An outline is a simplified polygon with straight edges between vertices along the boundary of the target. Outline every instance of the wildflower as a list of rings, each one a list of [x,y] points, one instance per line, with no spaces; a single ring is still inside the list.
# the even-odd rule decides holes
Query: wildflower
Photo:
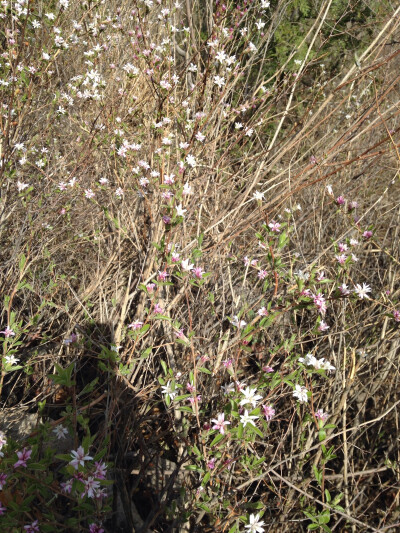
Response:
[[[63,492],[64,492],[67,494],[71,493],[72,489],[73,479],[71,479],[66,482],[62,482],[60,485]]]
[[[161,387],[162,389],[162,393],[169,396],[171,399],[172,401],[177,394],[177,393],[173,387],[172,388],[170,380],[169,380],[166,385]]]
[[[0,516],[4,514],[6,512],[7,508],[0,502]]]
[[[263,192],[255,191],[253,194],[253,199],[256,200],[263,200],[264,198],[264,194]]]
[[[322,332],[327,330],[331,327],[330,326],[326,324],[327,323],[322,320],[321,319],[319,326],[318,325],[318,330]]]
[[[268,225],[271,231],[277,233],[281,232],[280,231],[281,224],[277,222],[273,221],[268,224]]]
[[[192,168],[195,168],[197,164],[196,160],[194,156],[190,154],[189,153],[186,157],[186,161],[188,165]]]
[[[351,240],[350,238],[350,242],[349,240],[351,246],[354,246],[359,244],[359,243],[356,239],[352,238]]]
[[[24,531],[25,529],[26,533],[34,533],[39,532],[38,520],[35,520],[35,521],[28,525],[25,525],[24,527]]]
[[[79,446],[77,450],[72,450],[70,455],[74,458],[68,463],[72,466],[77,470],[78,470],[79,465],[84,466],[84,461],[92,460],[93,459],[91,456],[85,455],[85,452],[82,446]]]
[[[188,184],[190,183],[185,183],[185,184],[183,188],[182,194],[185,196],[191,194],[192,194],[192,190],[190,185]]]
[[[29,187],[29,184],[23,183],[19,181],[17,183],[18,192],[22,192],[25,189]]]
[[[230,422],[224,420],[224,413],[220,413],[222,414],[218,414],[217,419],[212,419],[211,422],[215,424],[212,428],[213,429],[217,429],[223,436],[225,433],[225,431],[224,426],[230,424]]]
[[[2,490],[6,483],[6,482],[8,475],[4,473],[0,473],[0,490]]]
[[[173,263],[174,263],[178,262],[180,258],[180,254],[175,252],[174,251],[171,255],[171,259]]]
[[[373,232],[369,230],[365,230],[367,231],[364,231],[362,237],[366,240],[370,239],[373,235]]]
[[[340,252],[346,252],[348,249],[348,247],[346,243],[339,243],[338,246]]]
[[[163,309],[157,302],[154,307],[153,312],[155,314],[161,314],[163,311]]]
[[[214,84],[218,86],[221,89],[225,84],[225,78],[223,77],[218,76],[214,76]]]
[[[134,330],[140,329],[143,325],[143,322],[137,320],[128,325],[128,328],[130,328]]]
[[[335,257],[339,264],[345,264],[346,260],[347,260],[347,256],[345,254],[341,254],[339,255],[335,255]]]
[[[192,271],[194,276],[199,279],[202,279],[203,273],[204,273],[201,267],[195,267]]]
[[[90,476],[84,483],[85,489],[81,496],[82,499],[86,494],[89,498],[94,498],[97,491],[100,487],[100,482],[95,480],[94,478]]]
[[[181,266],[184,271],[188,272],[192,270],[193,270],[194,264],[191,264],[189,259],[186,259],[181,262]]]
[[[243,320],[239,320],[238,316],[235,315],[231,321],[232,325],[233,325],[238,328],[241,329],[247,325],[247,324],[248,323]]]
[[[324,294],[319,293],[313,296],[313,298],[314,305],[315,305],[319,311],[321,315],[325,315],[327,307],[326,305],[326,301],[323,295]]]
[[[0,334],[4,334],[5,337],[8,338],[12,336],[15,336],[15,333],[8,325],[4,331],[0,331]]]
[[[119,198],[123,197],[124,193],[123,189],[120,187],[115,191],[115,195]]]
[[[228,359],[224,361],[223,362],[223,366],[226,368],[231,368],[233,365],[233,361],[232,359]]]
[[[296,384],[295,389],[293,392],[293,396],[298,399],[301,403],[307,403],[308,399],[308,394],[307,396],[308,391],[306,388],[306,387]]]
[[[244,396],[244,397],[240,402],[240,406],[251,404],[254,408],[259,400],[263,398],[262,397],[261,395],[256,394],[257,390],[258,389],[250,389],[250,387],[248,387],[242,392]]]
[[[146,288],[148,293],[151,294],[153,293],[156,286],[154,283],[151,283],[147,284]]]
[[[94,523],[93,523],[89,525],[89,533],[104,533],[105,530],[98,525]]]
[[[243,427],[246,427],[247,423],[248,424],[255,426],[254,420],[258,420],[258,416],[254,415],[249,415],[248,410],[245,410],[244,415],[241,415],[240,418],[240,423],[243,424]]]
[[[66,428],[60,424],[53,429],[53,432],[59,440],[65,438],[65,437],[68,433],[68,432],[67,428]]]
[[[262,369],[264,372],[269,373],[275,372],[274,371],[274,369],[272,367],[268,366],[263,366]]]
[[[16,357],[12,354],[13,355],[6,355],[5,358],[5,363],[11,365],[11,366],[16,365],[19,360],[18,358],[14,358]]]
[[[181,216],[184,217],[187,210],[182,208],[182,204],[178,204],[180,205],[176,206],[176,210],[177,216]]]
[[[340,293],[344,296],[346,296],[350,294],[350,292],[346,283],[343,283],[339,288]]]
[[[162,219],[164,220],[162,221],[166,224],[169,224],[171,221],[171,217],[167,215],[164,215]]]
[[[183,332],[183,329],[179,329],[179,330],[175,332],[175,334],[177,338],[183,340],[181,339],[185,339],[185,336]]]
[[[393,313],[393,317],[396,322],[400,322],[400,311],[396,310],[394,310]]]
[[[261,316],[268,316],[268,312],[266,308],[265,307],[261,307],[257,312],[258,315]]]
[[[221,387],[224,393],[224,395],[228,396],[230,393],[234,392],[235,388],[235,387],[234,383],[229,383],[231,384],[224,385]]]
[[[21,451],[17,451],[18,461],[14,464],[14,468],[18,468],[20,466],[27,467],[26,461],[31,458],[32,450],[27,450],[29,449],[25,448]]]
[[[94,198],[95,194],[92,190],[93,189],[86,189],[85,192],[85,197],[88,199]]]
[[[325,275],[324,271],[322,271],[318,273],[317,278],[316,278],[319,282],[324,280],[325,279]]]
[[[265,529],[261,526],[263,526],[265,522],[260,520],[260,515],[258,514],[253,514],[249,516],[249,524],[245,526],[245,529],[248,529],[248,533],[263,533]],[[269,6],[269,2],[265,2],[268,4]]]
[[[274,408],[270,405],[263,405],[262,407],[267,421],[269,421],[274,417],[276,413]]]
[[[168,275],[167,271],[158,271],[158,280],[161,281],[165,281],[168,276]]]
[[[89,533],[104,533],[104,529],[96,524],[89,524]]]
[[[210,459],[207,463],[207,467],[210,471],[211,470],[215,468],[215,464],[216,460],[217,459],[214,458]]]
[[[315,416],[318,420],[322,420],[325,421],[330,416],[326,413],[323,413],[325,412],[321,409],[319,409],[315,412]]]
[[[332,187],[331,185],[327,185],[326,188],[329,195],[333,196],[333,192]]]
[[[360,284],[355,285],[354,292],[358,295],[360,299],[364,299],[365,298],[369,299],[369,297],[367,293],[372,291],[370,290],[372,290],[368,284],[363,283],[362,287]]]
[[[267,276],[267,271],[263,270],[260,270],[258,273],[258,278],[262,280],[266,278]]]
[[[343,196],[340,196],[336,198],[336,201],[337,205],[344,205],[346,200],[345,199]]]
[[[189,400],[192,405],[196,403],[196,401],[199,402],[201,402],[202,399],[200,394],[199,396],[198,394],[197,398],[191,397],[190,396]]]

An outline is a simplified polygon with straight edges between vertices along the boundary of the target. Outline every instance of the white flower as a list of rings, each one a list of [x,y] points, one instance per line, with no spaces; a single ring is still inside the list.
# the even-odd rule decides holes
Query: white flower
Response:
[[[193,155],[188,154],[186,157],[186,161],[188,165],[192,168],[194,168],[196,165],[196,161]]]
[[[249,516],[249,524],[245,526],[245,529],[247,529],[249,533],[262,533],[266,530],[262,527],[265,523],[265,522],[260,520],[260,515],[258,514],[253,514]]]
[[[63,426],[60,424],[61,425],[57,425],[53,430],[53,434],[54,432],[57,437],[57,439],[63,439],[68,434],[68,430]]]
[[[256,389],[252,389],[249,387],[245,387],[247,388],[241,392],[244,396],[244,397],[240,402],[240,406],[251,404],[254,408],[256,405],[258,401],[262,399],[261,395],[256,394],[257,390]]]
[[[214,76],[214,84],[221,88],[225,85],[225,81],[224,77],[216,76]]]
[[[19,181],[18,180],[17,185],[18,191],[20,192],[29,187],[29,184],[23,183]]]
[[[263,200],[264,198],[264,194],[263,192],[255,191],[253,194],[253,199],[256,200]]]
[[[180,205],[176,206],[176,210],[177,216],[181,216],[184,217],[187,210],[188,209],[183,209],[182,204],[178,204]]]
[[[231,321],[232,324],[236,327],[240,329],[247,325],[247,322],[243,321],[244,320],[239,320],[238,316],[235,315]]]
[[[308,389],[307,391],[306,387],[296,384],[295,389],[293,392],[293,396],[298,399],[301,403],[307,403],[308,399],[308,394],[307,396]]]
[[[194,264],[191,264],[189,259],[186,259],[181,262],[181,266],[183,270],[188,272],[192,270],[194,266]]]
[[[72,450],[70,455],[74,458],[68,463],[72,466],[77,470],[78,470],[79,465],[84,466],[84,461],[86,461],[94,459],[90,456],[85,455],[85,452],[82,446],[79,446],[77,450]]]
[[[241,415],[240,418],[240,423],[242,423],[244,428],[248,424],[255,426],[254,420],[258,419],[259,417],[255,415],[249,415],[248,410],[245,410],[244,415]]]
[[[184,187],[183,188],[182,194],[185,195],[193,194],[192,193],[192,189],[190,185],[188,184],[190,183],[185,183]]]
[[[372,291],[371,290],[370,286],[365,283],[364,282],[362,286],[359,284],[355,285],[354,292],[358,295],[360,299],[366,298],[368,299],[369,297],[367,293]]]
[[[14,357],[16,356],[12,355],[7,355],[6,354],[5,359],[6,364],[12,365],[12,366],[16,364],[20,360]]]
[[[170,381],[170,379],[167,384],[168,385],[162,386],[162,393],[166,395],[170,395],[168,396],[173,400],[177,393],[171,386]]]

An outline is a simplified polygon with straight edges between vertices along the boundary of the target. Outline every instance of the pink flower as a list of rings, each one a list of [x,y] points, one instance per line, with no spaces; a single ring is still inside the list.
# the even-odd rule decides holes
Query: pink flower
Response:
[[[272,232],[274,232],[279,233],[280,231],[281,224],[277,222],[273,221],[271,221],[268,225]]]
[[[269,373],[275,372],[274,371],[274,369],[272,367],[268,366],[263,366],[262,369],[264,372]]]
[[[8,325],[4,331],[0,331],[0,334],[5,334],[3,335],[7,338],[13,336],[15,336],[15,333]]]
[[[93,458],[90,456],[86,455],[84,450],[82,446],[79,446],[77,450],[72,450],[70,455],[74,458],[68,463],[72,466],[77,470],[78,470],[79,465],[84,466],[84,461],[92,460]]]
[[[62,491],[68,494],[71,493],[73,481],[73,479],[71,479],[66,482],[63,482],[60,484]]]
[[[215,468],[215,462],[216,462],[215,458],[213,458],[207,462],[207,467],[210,471],[211,470]]]
[[[394,310],[393,313],[393,317],[396,322],[400,322],[400,311],[398,310]]]
[[[318,420],[322,420],[324,421],[330,416],[326,413],[323,413],[325,412],[321,409],[319,409],[315,412],[315,416]]]
[[[178,331],[175,331],[175,334],[177,338],[183,340],[181,339],[185,339],[185,336],[183,332],[183,329],[179,329]]]
[[[89,199],[93,198],[95,195],[95,193],[91,190],[93,189],[86,189],[85,192],[85,197]]]
[[[204,272],[201,267],[195,267],[192,271],[193,274],[196,278],[201,279],[204,273]]]
[[[102,528],[98,525],[94,523],[93,523],[89,525],[89,533],[104,533],[104,529]]]
[[[151,294],[153,293],[156,286],[154,283],[149,283],[146,287],[148,293]]]
[[[168,275],[167,271],[158,271],[158,280],[161,281],[165,281],[169,274]]]
[[[231,423],[229,422],[224,420],[224,413],[220,413],[222,414],[218,414],[217,419],[212,419],[211,422],[215,425],[211,428],[218,430],[223,436],[225,433],[225,428],[224,430],[225,425],[229,425]]]
[[[162,221],[166,224],[169,224],[171,221],[171,217],[167,215],[164,215],[162,219],[164,220]]]
[[[157,302],[154,307],[153,312],[155,314],[161,314],[163,311],[163,309]]]
[[[26,532],[27,533],[34,533],[39,532],[38,519],[31,523],[33,524],[25,525],[24,528]]]
[[[348,247],[346,243],[339,243],[338,246],[340,252],[344,252],[348,250]]]
[[[14,464],[14,468],[18,468],[20,466],[27,467],[26,461],[31,457],[32,450],[27,450],[29,449],[25,448],[21,451],[17,451],[18,461]]]
[[[260,270],[258,273],[258,278],[262,280],[266,278],[267,276],[267,271],[263,270]]]
[[[373,236],[373,232],[369,230],[365,230],[367,231],[364,231],[363,235],[361,236],[365,237],[363,238],[367,240],[369,239]]]
[[[347,260],[347,256],[345,254],[341,254],[339,255],[335,255],[336,260],[340,263],[338,264],[345,264],[346,260]]]
[[[314,303],[321,314],[321,315],[325,315],[327,307],[326,306],[326,302],[324,296],[320,293],[314,295],[313,298]]]
[[[329,326],[322,320],[321,319],[319,326],[318,325],[318,330],[322,332],[327,330],[331,327]]]
[[[6,483],[6,482],[8,475],[4,473],[0,473],[0,490],[2,490]]]
[[[268,312],[266,308],[265,307],[261,307],[263,308],[260,308],[257,312],[259,316],[268,316]]]
[[[191,393],[193,393],[195,391],[195,387],[192,384],[188,383],[187,382],[186,389]]]
[[[336,203],[339,205],[344,205],[346,200],[345,199],[343,196],[340,196],[336,198]]]
[[[98,489],[100,489],[100,482],[95,480],[93,477],[88,477],[88,478],[85,482],[84,480],[85,489],[81,496],[82,499],[86,494],[89,498],[94,498]]]
[[[95,462],[95,466],[94,477],[98,479],[104,479],[106,478],[106,474],[107,466],[105,463]]]
[[[270,421],[275,415],[275,409],[270,405],[263,405],[262,407],[267,421]]]
[[[233,364],[233,360],[232,359],[228,359],[224,361],[223,362],[223,366],[226,368],[231,368]]]
[[[134,330],[140,329],[143,325],[143,322],[137,320],[132,323],[128,325],[128,328],[130,328]]]

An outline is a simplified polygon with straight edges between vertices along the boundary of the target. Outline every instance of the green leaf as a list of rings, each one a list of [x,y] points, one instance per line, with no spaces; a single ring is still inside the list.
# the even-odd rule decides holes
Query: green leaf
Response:
[[[218,433],[211,443],[210,446],[211,447],[215,446],[218,443],[223,439],[224,439],[225,435]]]
[[[211,475],[210,471],[209,473],[208,471],[203,478],[202,483],[202,485],[206,485],[210,479]]]
[[[206,368],[202,367],[198,367],[198,370],[203,373],[211,375],[212,373],[211,371]]]

